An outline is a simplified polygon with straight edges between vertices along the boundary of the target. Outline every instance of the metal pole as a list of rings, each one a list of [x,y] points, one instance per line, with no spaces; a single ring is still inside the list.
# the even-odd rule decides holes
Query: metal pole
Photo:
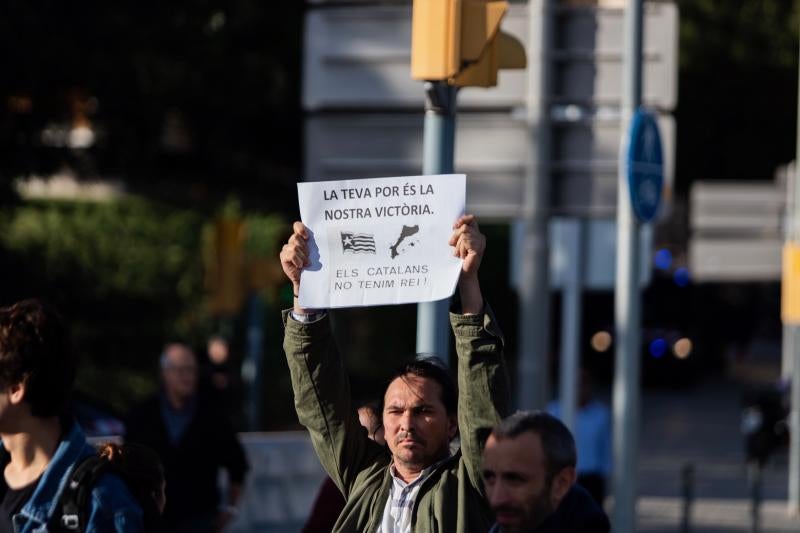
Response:
[[[425,82],[426,97],[423,148],[423,175],[448,174],[453,172],[454,158],[455,118],[457,89],[442,82]],[[442,358],[445,362],[449,362],[449,325],[448,314],[449,300],[422,303],[418,304],[417,323],[417,338],[416,349],[417,353],[433,353]]]
[[[800,223],[800,189],[798,185],[800,168],[797,163],[800,158],[800,109],[799,107],[797,128],[798,133],[796,161],[787,174],[786,179],[786,194],[785,231],[785,242],[794,242],[800,239],[800,232],[797,227]],[[785,323],[783,326],[781,378],[785,380],[790,380],[792,376],[795,353],[794,334],[795,325]],[[798,103],[800,106],[800,89],[799,87]]]
[[[763,467],[758,460],[751,460],[748,465],[748,478],[750,497],[751,501],[750,514],[751,521],[750,524],[750,533],[758,533],[760,528],[760,513],[761,495]]]
[[[694,497],[694,467],[692,463],[688,463],[684,465],[681,473],[682,489],[682,502],[683,500],[682,510],[681,527],[680,529],[681,533],[690,533],[691,529],[691,508]]]
[[[793,374],[794,356],[794,332],[795,326],[788,324],[783,324],[782,329],[782,355],[781,378],[783,380],[790,381]]]
[[[790,432],[789,465],[788,508],[788,512],[794,516],[800,516],[800,327],[796,325],[791,326],[794,351],[794,362],[792,370],[791,393],[791,407],[789,424]]]
[[[253,293],[250,297],[248,312],[247,335],[247,347],[246,358],[243,363],[242,372],[243,379],[246,385],[248,397],[247,414],[248,427],[250,431],[259,431],[261,422],[261,408],[263,401],[261,396],[262,386],[262,359],[264,335],[263,329],[265,310],[265,306],[262,299],[257,293]]]
[[[561,420],[575,434],[577,429],[576,424],[578,392],[578,373],[580,358],[580,346],[582,314],[583,253],[583,221],[577,217],[566,224],[564,235],[568,251],[567,262],[568,274],[562,292],[561,356],[560,371],[559,400]]]
[[[789,348],[794,353],[791,359],[791,373],[784,367],[784,372],[791,375],[791,407],[789,424],[790,434],[788,494],[788,512],[793,515],[800,515],[800,326],[793,324],[784,324],[784,335],[789,334],[790,342],[784,344],[784,348]],[[800,85],[798,91],[798,108],[795,170],[793,175],[788,176],[788,181],[793,182],[790,189],[792,193],[789,197],[789,210],[790,229],[788,237],[796,243],[800,241]],[[797,77],[800,81],[800,70]]]
[[[615,308],[615,372],[613,394],[614,436],[614,490],[613,529],[616,533],[634,533],[636,524],[636,508],[640,394],[639,386],[640,368],[640,297],[638,279],[639,241],[639,224],[632,210],[624,155],[627,151],[627,134],[631,118],[641,101],[642,13],[642,0],[629,0],[625,15],[625,29],[623,67],[622,136],[618,181],[617,212],[617,250]]]
[[[549,115],[551,30],[552,26],[552,0],[530,0],[528,4],[529,33],[527,78],[528,86],[526,119],[527,123],[529,154],[524,194],[523,217],[516,223],[521,237],[516,259],[519,263],[519,303],[518,322],[519,356],[517,384],[517,406],[522,409],[543,408],[548,398],[549,309],[550,301],[549,276],[548,213],[550,206],[550,119]]]

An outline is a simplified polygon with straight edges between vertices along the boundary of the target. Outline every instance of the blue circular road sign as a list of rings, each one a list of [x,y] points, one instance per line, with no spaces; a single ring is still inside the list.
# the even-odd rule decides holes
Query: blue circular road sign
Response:
[[[650,221],[656,214],[660,201],[664,178],[662,143],[655,114],[640,108],[634,114],[629,131],[628,146],[625,162],[632,207],[639,220],[646,222]]]

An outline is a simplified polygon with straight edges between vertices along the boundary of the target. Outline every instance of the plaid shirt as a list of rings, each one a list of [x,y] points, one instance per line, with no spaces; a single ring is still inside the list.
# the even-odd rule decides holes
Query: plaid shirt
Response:
[[[412,482],[406,483],[398,476],[394,464],[390,465],[390,472],[393,479],[389,498],[386,504],[381,522],[376,533],[411,533],[411,520],[415,502],[421,486],[428,477],[444,460],[436,463],[421,471],[420,475]]]

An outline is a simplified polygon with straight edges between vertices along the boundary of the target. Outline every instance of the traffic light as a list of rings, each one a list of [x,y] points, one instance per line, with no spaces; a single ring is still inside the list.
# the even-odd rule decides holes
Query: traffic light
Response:
[[[496,85],[498,68],[525,68],[525,50],[518,40],[500,31],[500,23],[508,8],[508,2],[504,0],[413,0],[412,32],[412,78],[420,80],[440,80],[459,87],[470,86],[490,87]]]
[[[212,312],[217,315],[235,315],[240,310],[245,298],[245,262],[244,249],[245,227],[242,220],[222,217],[215,220],[206,237],[205,250],[205,283],[209,298],[209,305]]]

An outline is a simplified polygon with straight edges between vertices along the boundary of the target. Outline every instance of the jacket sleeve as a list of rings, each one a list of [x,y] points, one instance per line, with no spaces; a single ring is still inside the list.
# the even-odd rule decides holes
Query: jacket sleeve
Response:
[[[462,457],[471,483],[479,492],[484,493],[481,472],[481,458],[484,444],[491,430],[508,412],[510,401],[508,377],[503,355],[504,340],[491,310],[487,303],[483,315],[463,315],[451,313],[450,318],[455,338],[456,350],[458,358],[458,422],[461,440]]]
[[[295,406],[299,421],[308,429],[315,450],[324,468],[342,493],[347,497],[359,472],[374,463],[378,455],[383,453],[381,447],[368,439],[366,431],[360,424],[351,403],[349,381],[345,368],[336,348],[327,315],[315,322],[301,323],[292,318],[287,310],[283,314],[285,330],[284,349],[290,371]]]

